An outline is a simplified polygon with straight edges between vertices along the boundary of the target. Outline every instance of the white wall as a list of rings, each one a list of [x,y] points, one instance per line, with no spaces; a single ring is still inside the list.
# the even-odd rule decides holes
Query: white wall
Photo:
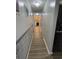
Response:
[[[50,8],[50,3],[53,2],[48,0],[44,10],[45,14],[46,13],[48,14],[43,16],[42,27],[44,37],[48,48],[48,53],[51,54],[52,54],[52,51],[54,39],[55,30],[57,17],[58,11],[58,2],[56,2],[56,0],[55,1],[55,6],[51,7]]]
[[[21,11],[19,13],[17,13],[17,15],[16,15],[16,42],[19,42],[16,44],[16,52],[17,53],[16,56],[17,56],[17,59],[26,59],[27,55],[28,55],[28,52],[31,45],[31,41],[32,41],[32,32],[33,30],[32,31],[33,19],[32,19],[32,16],[27,16],[27,14],[24,7],[23,6],[19,6],[19,10]],[[23,35],[27,31],[27,33],[24,36]],[[22,38],[20,38],[21,36]],[[28,29],[30,29],[28,30]],[[23,36],[23,37],[22,36]]]
[[[18,0],[20,13],[22,15],[23,14],[27,16],[27,14],[26,7],[28,11],[28,14],[32,13],[31,8],[31,6],[29,0]]]
[[[20,16],[17,15],[16,18],[16,39],[18,40],[23,34],[23,32],[24,34],[26,30],[33,24],[32,21],[33,21],[31,16],[26,16],[26,17],[22,15]]]
[[[17,44],[16,47],[16,51],[17,55],[16,53],[17,59],[29,59],[27,58],[28,56],[29,48],[31,47],[32,37],[32,26],[27,32],[21,39]]]
[[[24,0],[25,5],[27,8],[29,13],[31,13],[32,12],[31,7],[30,1],[28,0]]]
[[[21,40],[17,43],[17,45],[16,45],[16,50],[18,50],[16,51],[17,52],[17,56],[19,59],[25,59],[26,58],[29,50],[29,47],[30,47],[31,41],[32,40],[32,25],[33,25],[33,22],[32,21],[33,21],[32,16],[27,16],[23,14],[16,15],[16,41],[18,41],[19,39],[27,31],[27,33],[23,36],[23,38],[21,38]],[[29,28],[31,28],[30,30]],[[28,30],[29,29],[29,30]]]
[[[19,12],[17,16],[16,14],[16,39],[19,39],[20,36],[33,24],[32,16],[27,16],[27,13],[25,9],[26,6],[27,7],[29,11],[31,9],[29,4],[27,4],[27,0],[18,0],[18,3],[20,1],[24,3],[24,5],[22,6],[19,5]],[[24,6],[25,4],[25,7]],[[30,11],[29,12],[30,14]]]

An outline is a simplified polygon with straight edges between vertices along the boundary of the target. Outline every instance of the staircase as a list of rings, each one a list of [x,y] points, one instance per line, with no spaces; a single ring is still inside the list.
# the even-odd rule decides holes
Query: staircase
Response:
[[[33,37],[32,44],[29,54],[28,59],[46,59],[48,55],[45,44],[43,40],[43,39],[40,27],[35,27],[34,30]]]

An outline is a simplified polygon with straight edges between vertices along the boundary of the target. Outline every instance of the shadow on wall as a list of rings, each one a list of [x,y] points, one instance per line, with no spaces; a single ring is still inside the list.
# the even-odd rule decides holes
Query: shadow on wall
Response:
[[[54,52],[62,52],[62,5],[60,3],[59,7],[59,11],[58,14],[56,27],[54,40],[53,51]]]

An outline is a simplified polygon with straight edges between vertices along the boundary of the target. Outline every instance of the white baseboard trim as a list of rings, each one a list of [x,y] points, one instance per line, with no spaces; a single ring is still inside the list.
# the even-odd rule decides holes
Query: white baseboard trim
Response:
[[[28,59],[29,53],[31,48],[33,36],[32,35],[31,43],[30,41],[29,49],[27,54],[26,59]]]
[[[48,46],[45,40],[45,38],[43,38],[47,51],[49,55],[52,54],[54,53],[52,52],[50,52],[48,48]]]

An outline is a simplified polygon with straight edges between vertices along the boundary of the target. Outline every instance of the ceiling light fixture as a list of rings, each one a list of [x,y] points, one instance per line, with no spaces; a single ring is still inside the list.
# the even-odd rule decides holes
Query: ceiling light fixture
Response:
[[[33,3],[31,3],[37,7],[39,7],[42,3],[42,1],[33,1]]]
[[[40,3],[35,3],[35,6],[38,7],[40,6]]]

